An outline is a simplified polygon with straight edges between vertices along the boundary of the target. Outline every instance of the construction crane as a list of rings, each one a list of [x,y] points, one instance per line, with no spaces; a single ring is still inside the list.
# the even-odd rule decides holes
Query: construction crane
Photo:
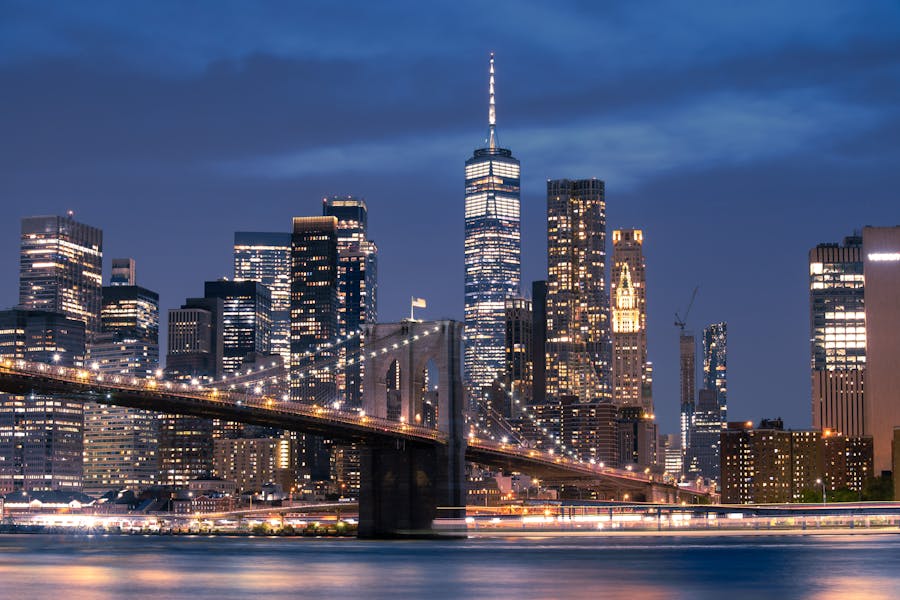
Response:
[[[675,314],[675,325],[680,328],[680,330],[683,334],[687,319],[692,307],[698,291],[699,286],[695,286],[690,300],[682,318],[677,311]]]

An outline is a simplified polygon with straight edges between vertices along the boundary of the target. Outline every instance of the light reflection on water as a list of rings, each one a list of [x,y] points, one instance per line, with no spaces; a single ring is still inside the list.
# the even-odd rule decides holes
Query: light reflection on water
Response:
[[[379,542],[292,538],[224,538],[0,536],[0,598],[57,598],[63,600],[130,598],[137,600],[181,598],[204,599],[316,597],[323,598],[620,598],[658,600],[673,598],[764,598],[854,599],[877,600],[900,597],[900,534],[870,536],[784,537],[484,539],[461,541]]]

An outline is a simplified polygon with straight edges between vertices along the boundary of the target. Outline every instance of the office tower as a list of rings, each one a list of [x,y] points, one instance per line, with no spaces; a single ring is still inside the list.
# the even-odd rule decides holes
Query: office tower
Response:
[[[136,285],[136,267],[134,258],[112,258],[112,268],[110,282],[110,286],[132,286]]]
[[[891,447],[894,427],[900,425],[900,226],[890,227],[864,227],[862,238],[863,269],[865,284],[865,394],[864,398],[865,414],[865,434],[873,436],[875,475],[891,470]],[[859,344],[860,333],[857,329],[855,338]],[[846,336],[849,342],[852,333],[848,330]]]
[[[366,324],[377,322],[377,245],[367,237],[367,206],[364,199],[349,197],[333,197],[323,200],[323,215],[337,218],[337,253],[338,335],[345,337],[356,333]],[[357,354],[360,349],[360,340],[358,336],[342,344],[339,350],[339,363],[338,385],[343,407],[356,409],[362,407],[362,363],[356,362],[349,366],[345,364],[347,357]]]
[[[723,429],[727,422],[727,322],[712,323],[703,330],[703,388],[714,392],[716,401],[720,411],[720,419]]]
[[[266,286],[256,281],[230,281],[225,279],[205,282],[204,289],[204,298],[220,298],[223,303],[223,357],[222,370],[224,374],[232,373],[238,370],[244,359],[251,353],[269,353],[271,334],[271,294]]]
[[[605,286],[605,246],[606,232],[604,182],[597,179],[581,180],[550,180],[547,185],[548,250],[546,368],[547,396],[574,395],[585,401],[597,398],[609,398],[609,336],[608,307]]]
[[[27,395],[23,396],[0,394],[0,494],[19,490],[80,490],[82,486],[83,420],[82,401],[56,396]],[[86,335],[84,321],[55,312],[16,308],[0,312],[0,358],[19,359],[71,367],[83,367]]]
[[[658,456],[666,475],[677,478],[683,473],[683,457],[680,434],[676,433],[669,434],[660,434],[658,444]]]
[[[291,233],[255,232],[235,232],[234,237],[234,281],[257,281],[269,288],[271,297],[271,328],[270,353],[281,355],[286,366],[290,363],[290,313]]]
[[[653,421],[653,417],[640,406],[624,406],[619,408],[616,423],[618,466],[624,468],[631,466],[637,466],[641,468],[653,467],[657,464],[658,440],[657,427]]]
[[[647,366],[646,297],[645,261],[642,250],[643,232],[637,229],[613,230],[613,248],[611,284],[612,314],[612,385],[614,402],[620,406],[640,406],[646,414],[653,414],[652,394],[646,374]]]
[[[849,436],[826,433],[815,430],[785,430],[780,419],[762,421],[756,430],[750,422],[731,422],[721,434],[721,490],[723,503],[770,503],[799,502],[806,492],[820,492],[823,481],[827,492],[845,488],[859,493],[872,472],[872,438],[867,436]]]
[[[333,369],[313,368],[309,359],[310,354],[316,354],[319,360],[334,357],[332,352],[319,346],[334,342],[338,329],[337,229],[338,221],[337,217],[294,217],[293,222],[292,245],[291,312],[291,400],[312,404],[330,404],[336,400],[336,388]]]
[[[505,300],[506,327],[505,346],[506,351],[504,390],[505,400],[502,413],[506,418],[519,418],[527,405],[532,405],[532,387],[533,321],[532,303],[529,299],[512,297]]]
[[[576,459],[614,466],[618,461],[617,428],[617,409],[613,402],[596,400],[585,402],[577,396],[563,396],[559,399],[560,409],[560,439],[563,446],[556,448],[556,452],[565,453],[571,451]]]
[[[53,216],[27,217],[22,220],[19,293],[19,305],[24,308],[58,312],[85,323],[87,340],[100,331],[100,316],[102,280],[102,230],[75,221],[71,212],[67,217]]]
[[[846,237],[843,244],[820,244],[809,252],[809,262],[812,396],[812,420],[814,429],[827,429],[849,435],[861,435],[866,431],[865,416],[864,381],[866,368],[866,340],[865,287],[862,252],[863,239],[859,235]]]
[[[543,404],[546,400],[546,300],[547,290],[546,281],[540,280],[532,282],[532,315],[533,321],[532,330],[533,334],[532,355],[532,377],[533,381],[532,392],[532,404]]]
[[[130,408],[86,402],[84,408],[84,489],[90,492],[100,492],[112,489],[140,489],[154,484],[158,473],[156,416],[151,412]],[[101,333],[95,336],[90,349],[90,365],[92,369],[103,374],[124,375],[143,378],[155,376],[159,366],[159,299],[156,293],[134,284],[134,260],[126,259],[129,263],[129,276],[120,275],[121,284],[104,287],[101,314]]]
[[[685,462],[685,473],[691,476],[698,476],[713,480],[718,480],[720,472],[720,437],[725,425],[721,420],[721,413],[715,390],[704,389],[699,392],[698,401],[693,409],[689,435],[689,442]]]
[[[475,151],[465,164],[465,330],[464,363],[465,382],[471,409],[502,373],[505,359],[504,301],[508,296],[519,296],[521,261],[520,222],[520,164],[509,149],[500,147],[496,132],[494,81],[494,57],[490,57],[488,136],[486,146]]]
[[[695,382],[696,368],[695,364],[696,356],[696,344],[694,335],[690,332],[686,332],[682,329],[679,338],[680,370],[680,388],[681,392],[680,401],[681,446],[684,452],[690,447],[690,436],[693,420],[693,413],[695,405]]]
[[[222,375],[223,354],[224,302],[221,298],[191,298],[178,309],[170,309],[168,324],[168,347],[165,370],[167,378],[186,381],[213,380]],[[208,476],[212,469],[213,441],[213,420],[173,414],[166,414],[159,417],[158,443],[159,447],[159,484],[185,487],[191,479]]]

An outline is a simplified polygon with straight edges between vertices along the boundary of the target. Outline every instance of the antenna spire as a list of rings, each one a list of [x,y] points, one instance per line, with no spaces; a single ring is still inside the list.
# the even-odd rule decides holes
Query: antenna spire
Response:
[[[494,72],[494,53],[491,51],[489,66],[489,148],[492,150],[496,148],[496,134],[495,130],[496,126],[495,86]]]

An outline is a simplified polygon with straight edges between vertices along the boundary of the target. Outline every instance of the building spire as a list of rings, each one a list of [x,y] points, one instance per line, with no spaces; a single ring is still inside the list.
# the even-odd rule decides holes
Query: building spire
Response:
[[[489,149],[496,149],[496,134],[495,130],[496,126],[495,87],[494,70],[494,53],[491,51],[489,66],[489,116]]]

